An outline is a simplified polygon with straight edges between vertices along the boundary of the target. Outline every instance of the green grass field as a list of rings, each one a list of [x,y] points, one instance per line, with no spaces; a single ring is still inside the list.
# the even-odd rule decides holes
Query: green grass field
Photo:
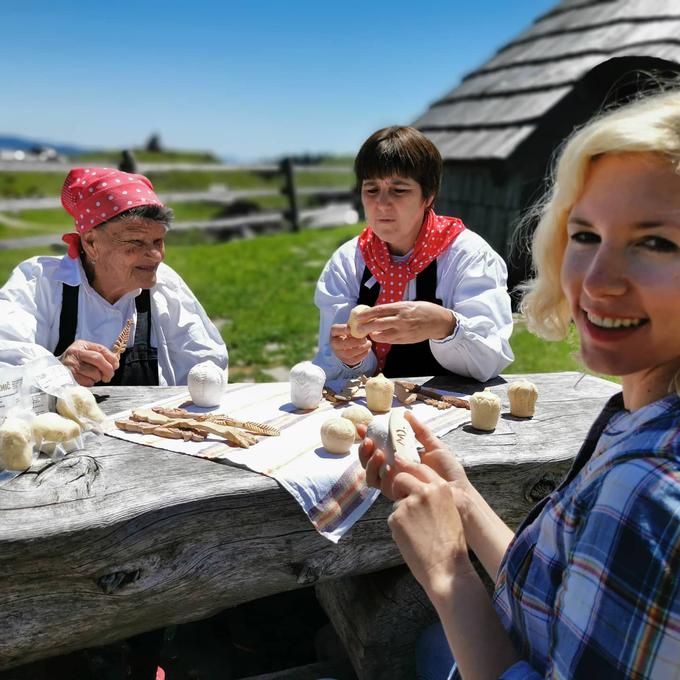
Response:
[[[254,239],[199,245],[189,243],[185,245],[169,244],[166,262],[182,275],[204,306],[209,315],[218,325],[230,351],[230,377],[231,381],[252,380],[261,381],[272,380],[265,371],[275,367],[289,367],[298,361],[312,357],[317,346],[318,314],[313,302],[315,283],[324,264],[335,248],[359,232],[360,225],[259,237]],[[560,342],[545,342],[532,335],[518,322],[511,341],[516,359],[506,372],[526,373],[582,369],[576,358],[577,344],[574,338]],[[5,282],[15,264],[32,255],[54,253],[49,248],[0,251],[0,281]]]

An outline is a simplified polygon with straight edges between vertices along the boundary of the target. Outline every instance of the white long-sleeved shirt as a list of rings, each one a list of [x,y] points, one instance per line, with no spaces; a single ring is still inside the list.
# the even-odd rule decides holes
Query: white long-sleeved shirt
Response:
[[[512,318],[510,298],[507,292],[507,269],[503,259],[477,234],[466,228],[437,259],[437,274],[436,295],[447,309],[452,310],[457,322],[453,334],[443,339],[429,341],[431,351],[438,363],[451,372],[483,381],[498,375],[514,358],[509,342],[512,331]],[[329,380],[348,379],[362,374],[374,375],[377,365],[376,355],[372,352],[357,366],[349,367],[336,357],[329,344],[331,325],[347,322],[351,310],[357,303],[365,264],[356,237],[337,249],[324,268],[317,283],[315,302],[320,311],[319,348],[313,362],[323,368]],[[416,282],[413,278],[405,289],[404,300],[416,300]],[[374,278],[370,278],[366,285],[378,285]],[[395,261],[406,259],[408,255],[395,257]]]
[[[76,338],[111,347],[129,318],[135,320],[130,335],[129,346],[133,345],[136,326],[135,298],[142,289],[131,290],[112,305],[98,294],[89,284],[80,260],[67,257],[41,256],[28,259],[14,269],[8,281],[0,290],[0,363],[19,365],[53,352],[58,342],[63,283],[79,287]],[[228,363],[227,349],[219,333],[192,292],[177,273],[164,263],[157,269],[157,281],[151,290],[151,345],[158,348],[159,385],[186,385],[189,370],[197,363],[210,360],[226,370]]]

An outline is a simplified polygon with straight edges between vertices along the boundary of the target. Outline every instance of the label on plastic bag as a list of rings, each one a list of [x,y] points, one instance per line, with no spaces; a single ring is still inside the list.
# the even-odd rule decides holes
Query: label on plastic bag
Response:
[[[73,384],[72,374],[60,363],[49,365],[35,371],[33,375],[33,385],[43,392],[56,397],[64,385],[69,385]]]
[[[36,415],[47,412],[54,409],[53,406],[56,402],[56,400],[52,398],[47,393],[36,391],[31,391],[31,406],[32,410]]]
[[[21,398],[20,391],[22,383],[22,376],[12,376],[11,375],[0,375],[0,415],[4,415],[8,410],[19,403]]]
[[[50,410],[50,406],[55,400],[45,393],[34,387],[25,387],[22,376],[3,380],[0,375],[0,417],[6,416],[10,409],[21,407],[29,409],[35,414],[45,413]]]
[[[46,356],[20,366],[0,366],[0,418],[6,416],[10,409],[19,409],[39,414],[55,410],[56,397],[61,389],[66,385],[75,384],[71,374],[54,356]]]

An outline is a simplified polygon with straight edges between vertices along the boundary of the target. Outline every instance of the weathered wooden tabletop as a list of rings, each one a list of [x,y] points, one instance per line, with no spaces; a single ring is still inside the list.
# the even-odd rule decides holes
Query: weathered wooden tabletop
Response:
[[[0,668],[112,641],[166,625],[203,618],[230,606],[275,593],[315,584],[321,600],[331,610],[339,588],[348,593],[366,581],[363,575],[402,563],[386,524],[392,503],[381,497],[336,546],[318,534],[294,499],[271,478],[226,465],[103,436],[86,454],[75,453],[56,463],[41,462],[0,489]],[[443,438],[461,458],[473,482],[510,526],[517,524],[534,502],[554,488],[568,468],[588,428],[607,398],[619,387],[602,379],[571,372],[504,377],[487,384],[504,399],[503,413],[508,413],[505,382],[523,376],[536,383],[540,396],[534,419],[517,419],[505,414],[494,432],[482,434],[465,424]],[[187,388],[94,388],[104,411],[110,414],[182,392]],[[389,640],[389,632],[377,633],[371,643],[349,639],[357,630],[356,622],[339,620],[337,611],[329,614],[348,648],[359,677],[378,677],[368,661],[372,648]],[[436,378],[427,384],[472,393],[481,384]]]

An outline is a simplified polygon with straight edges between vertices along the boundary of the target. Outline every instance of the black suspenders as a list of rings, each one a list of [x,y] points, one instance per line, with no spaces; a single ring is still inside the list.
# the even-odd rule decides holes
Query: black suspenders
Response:
[[[60,319],[59,334],[59,338],[58,343],[54,351],[54,355],[58,357],[74,342],[77,324],[79,286],[71,286],[66,283],[62,284],[63,295]]]
[[[137,321],[133,346],[126,349],[119,359],[120,365],[109,385],[159,385],[158,370],[157,349],[151,346],[150,340],[151,334],[151,316],[150,289],[143,289],[135,299],[135,303],[137,314]],[[72,286],[62,283],[63,295],[59,328],[59,339],[54,352],[55,356],[59,356],[74,342],[77,327],[79,286]]]

